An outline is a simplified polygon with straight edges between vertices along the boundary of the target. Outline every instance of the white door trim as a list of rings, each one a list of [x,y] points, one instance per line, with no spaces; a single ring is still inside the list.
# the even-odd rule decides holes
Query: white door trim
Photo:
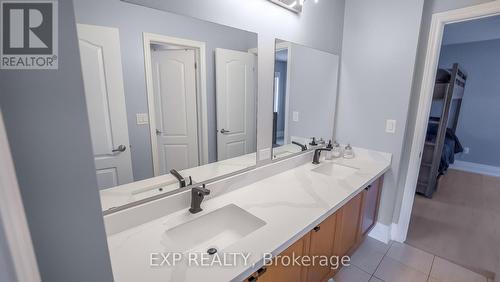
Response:
[[[0,110],[0,215],[15,271],[16,275],[18,281],[37,282],[41,280],[32,242],[20,192],[12,158],[2,117]]]
[[[406,240],[414,199],[420,165],[421,155],[425,141],[428,118],[430,112],[435,80],[445,24],[460,22],[492,16],[500,14],[500,1],[495,1],[484,4],[434,14],[432,18],[424,69],[415,127],[415,132],[413,137],[408,170],[403,193],[402,205],[399,216],[398,229],[395,233],[396,237],[392,239],[402,242]]]
[[[168,44],[187,47],[195,49],[196,57],[196,61],[200,64],[197,67],[197,99],[202,102],[198,104],[198,112],[202,113],[198,116],[198,121],[201,126],[201,131],[199,128],[200,143],[201,147],[200,158],[201,164],[208,164],[208,113],[207,104],[206,81],[206,49],[205,42],[196,41],[185,39],[150,33],[143,33],[144,58],[146,79],[148,107],[149,115],[150,135],[152,151],[154,177],[159,175],[159,167],[158,146],[156,138],[156,128],[154,96],[153,77],[151,62],[151,55],[150,44],[155,43]]]

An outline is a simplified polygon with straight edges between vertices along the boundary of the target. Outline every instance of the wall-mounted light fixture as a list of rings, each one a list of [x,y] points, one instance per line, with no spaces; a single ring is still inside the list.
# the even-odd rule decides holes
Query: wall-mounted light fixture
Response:
[[[303,7],[305,0],[268,0],[280,6],[292,11],[296,13],[298,13],[302,12]],[[315,3],[318,3],[319,0],[314,0]]]

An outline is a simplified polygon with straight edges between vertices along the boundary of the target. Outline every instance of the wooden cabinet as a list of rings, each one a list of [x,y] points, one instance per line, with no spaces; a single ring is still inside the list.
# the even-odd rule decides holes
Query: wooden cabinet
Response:
[[[308,253],[310,257],[318,256],[317,257],[323,256],[330,257],[333,255],[334,245],[334,241],[336,226],[337,218],[336,213],[326,219],[320,224],[313,229],[310,233],[310,245]],[[307,276],[307,282],[314,282],[327,280],[327,276],[333,272],[329,266],[323,266],[319,265],[319,260],[312,266],[308,267]]]
[[[340,257],[352,254],[376,223],[383,180],[380,178],[375,181],[362,192],[357,195],[344,205],[337,212],[326,219],[303,237],[278,256],[307,256],[311,257],[318,256],[336,256]],[[285,266],[278,262],[270,266],[262,268],[244,281],[275,282],[312,282],[325,281],[332,277],[335,273],[329,266],[321,266],[317,263],[312,266]]]
[[[260,274],[258,277],[258,282],[277,282],[281,281],[292,282],[300,282],[305,281],[307,272],[306,274],[307,268],[300,266],[284,266],[278,260],[278,263],[272,263],[274,264],[265,268],[265,272]],[[291,258],[293,255],[298,256],[302,256],[307,254],[310,233],[301,239],[296,242],[286,250],[279,255],[282,256],[287,256]]]
[[[338,212],[338,223],[335,238],[335,255],[340,256],[348,255],[356,246],[358,242],[359,238],[359,230],[360,224],[362,204],[362,193],[360,193],[343,206]]]
[[[379,205],[381,193],[382,183],[382,178],[375,181],[370,185],[362,192],[363,202],[362,219],[360,232],[362,237],[365,237],[371,230],[375,226],[378,216]]]

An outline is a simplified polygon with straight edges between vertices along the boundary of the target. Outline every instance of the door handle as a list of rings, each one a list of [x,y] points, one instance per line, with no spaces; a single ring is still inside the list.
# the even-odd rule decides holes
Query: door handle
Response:
[[[113,153],[122,152],[124,152],[126,150],[126,146],[124,145],[119,145],[118,148],[112,150]]]
[[[221,129],[220,132],[223,134],[231,132],[229,130]]]
[[[156,129],[156,135],[161,135],[162,131],[161,131],[158,129]]]

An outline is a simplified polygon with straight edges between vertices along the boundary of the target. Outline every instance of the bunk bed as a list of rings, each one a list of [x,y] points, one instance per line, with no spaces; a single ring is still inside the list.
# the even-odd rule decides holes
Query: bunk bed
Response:
[[[421,161],[420,169],[417,184],[416,192],[426,197],[431,198],[434,192],[437,190],[438,178],[445,173],[448,168],[454,161],[454,155],[463,151],[461,144],[455,134],[457,127],[467,77],[467,73],[463,70],[459,64],[455,63],[451,69],[447,70],[443,69],[439,69],[437,73],[433,97],[433,104],[427,130],[427,134]]]

